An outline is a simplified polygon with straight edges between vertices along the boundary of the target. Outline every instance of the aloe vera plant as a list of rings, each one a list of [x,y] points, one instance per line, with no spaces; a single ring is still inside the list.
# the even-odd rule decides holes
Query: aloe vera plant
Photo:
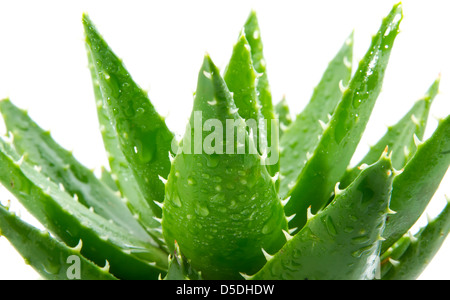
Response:
[[[0,231],[35,270],[45,279],[164,279],[168,280],[229,279],[267,280],[274,279],[413,279],[418,277],[442,244],[450,230],[449,205],[414,236],[409,232],[427,206],[450,165],[450,115],[441,120],[431,137],[422,142],[431,105],[439,90],[440,77],[436,79],[422,98],[414,103],[409,112],[388,130],[354,168],[351,160],[364,132],[381,89],[385,72],[403,15],[401,4],[396,4],[384,19],[369,48],[357,67],[353,68],[353,33],[348,37],[328,66],[309,103],[301,113],[292,118],[286,100],[273,104],[256,12],[251,12],[237,40],[226,68],[221,72],[209,55],[205,55],[199,71],[192,112],[183,137],[179,141],[146,95],[97,30],[88,16],[83,16],[87,52],[101,134],[109,162],[99,178],[59,144],[23,111],[6,98],[0,102],[0,109],[9,135],[0,139],[0,181],[48,231],[42,232],[14,214],[6,203],[0,205]]]

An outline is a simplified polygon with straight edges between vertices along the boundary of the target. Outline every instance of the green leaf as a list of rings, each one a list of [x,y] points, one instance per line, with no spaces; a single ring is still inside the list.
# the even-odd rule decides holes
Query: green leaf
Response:
[[[393,44],[398,32],[399,25],[402,18],[401,4],[396,4],[383,22],[378,32],[372,39],[371,46],[359,65],[333,115],[322,135],[316,148],[302,170],[293,189],[289,194],[290,200],[285,207],[286,216],[296,215],[290,223],[290,227],[296,227],[300,228],[306,223],[306,210],[310,205],[314,214],[327,203],[337,182],[342,178],[365,129],[382,85],[383,78]],[[288,135],[284,133],[283,138]]]
[[[159,237],[162,235],[152,229],[161,227],[159,222],[154,219],[155,215],[150,205],[146,200],[131,168],[121,148],[118,136],[107,110],[104,105],[105,101],[102,94],[95,66],[96,62],[87,48],[88,55],[89,67],[93,84],[93,88],[96,104],[98,118],[100,126],[100,130],[107,155],[112,174],[114,174],[115,180],[121,194],[127,201],[127,206],[143,227],[153,236]]]
[[[448,203],[440,215],[430,222],[416,234],[412,237],[407,235],[401,238],[396,244],[393,250],[385,256],[382,262],[382,280],[416,280],[437,252],[450,232],[450,206]]]
[[[64,149],[51,137],[49,133],[40,128],[28,115],[28,114],[17,107],[7,99],[0,102],[0,109],[6,124],[7,130],[13,134],[13,142],[16,150],[19,154],[24,156],[24,160],[37,167],[43,175],[50,177],[54,182],[62,184],[62,186],[72,197],[76,195],[79,202],[89,208],[92,207],[96,213],[108,220],[112,220],[118,225],[131,232],[138,237],[148,238],[148,234],[143,229],[132,215],[120,198],[108,187],[97,178],[92,171],[88,169],[75,159],[71,152]]]
[[[241,34],[238,41],[234,46],[232,56],[226,69],[223,78],[229,90],[232,94],[236,107],[239,109],[238,114],[245,120],[254,120],[256,123],[261,117],[257,114],[259,114],[256,84],[257,86],[257,75],[254,69],[251,56],[251,49],[244,34]]]
[[[88,51],[88,57],[91,56],[96,72],[103,99],[103,105],[107,110],[107,114],[110,118],[118,137],[120,147],[136,178],[142,193],[157,217],[161,217],[161,207],[154,202],[164,202],[164,184],[160,178],[167,179],[171,164],[169,156],[171,152],[171,144],[174,136],[167,127],[163,119],[156,111],[145,93],[133,80],[121,61],[113,52],[100,35],[88,17],[84,14],[83,21],[86,37],[86,44]]]
[[[110,272],[117,277],[123,279],[143,278],[154,279],[167,267],[167,254],[159,248],[149,236],[145,240],[105,219],[84,206],[58,187],[58,185],[49,180],[33,167],[24,161],[12,148],[0,138],[0,181],[40,223],[70,247],[76,246],[81,239],[83,243],[82,255],[98,265],[103,265],[107,259],[111,266]]]
[[[71,248],[55,239],[47,232],[43,232],[31,226],[23,221],[13,213],[9,212],[6,207],[0,205],[0,234],[5,236],[21,255],[29,265],[33,267],[43,278],[53,280],[63,280],[76,278],[86,280],[112,280],[116,279],[113,275],[108,272],[108,262],[106,262],[105,268],[102,268],[83,257],[80,253],[77,248]],[[78,267],[78,270],[71,270],[72,266]],[[72,260],[76,261],[77,265],[72,265]]]
[[[273,176],[279,172],[280,164],[279,166],[278,139],[278,127],[273,134],[272,126],[277,127],[276,123],[272,124],[275,117],[273,107],[272,97],[268,77],[266,70],[266,62],[263,53],[263,45],[261,37],[261,34],[257,18],[256,12],[252,11],[247,19],[243,29],[247,40],[250,46],[253,65],[255,70],[258,74],[257,83],[257,95],[258,103],[261,107],[261,113],[267,123],[267,142],[268,152],[270,149],[269,157],[273,158],[274,163],[266,166],[271,176]]]
[[[417,101],[404,117],[393,126],[388,127],[386,134],[378,141],[376,145],[372,146],[364,158],[358,163],[356,167],[347,170],[341,181],[340,187],[347,187],[360,172],[359,166],[366,164],[368,165],[374,163],[387,146],[392,155],[392,160],[394,168],[398,170],[402,169],[417,150],[414,139],[414,134],[418,139],[423,139],[424,133],[428,118],[430,108],[433,101],[438,92],[440,76],[431,86],[423,98]]]
[[[309,155],[313,153],[319,142],[318,137],[323,133],[323,129],[319,120],[324,124],[328,122],[342,96],[342,92],[340,86],[348,85],[351,75],[351,65],[353,54],[353,32],[347,39],[337,54],[330,62],[321,80],[315,89],[310,101],[301,113],[296,116],[295,120],[284,132],[280,142],[280,173],[282,176],[280,187],[280,196],[284,199],[293,187],[308,159]]]
[[[301,231],[289,240],[279,252],[269,259],[267,263],[252,279],[259,280],[277,280],[281,279],[290,280],[308,279],[319,280],[342,280],[373,279],[376,275],[379,262],[378,255],[382,230],[387,215],[393,177],[392,167],[390,159],[383,155],[377,163],[365,169],[347,189],[337,192],[337,195],[330,205],[316,215],[311,217]]]
[[[198,76],[198,83],[190,122],[182,141],[181,151],[175,157],[166,187],[166,198],[163,208],[163,234],[169,246],[176,240],[183,254],[189,259],[192,266],[201,273],[205,279],[243,279],[238,273],[255,271],[264,264],[264,257],[260,249],[264,248],[268,252],[278,251],[286,240],[281,230],[286,228],[287,223],[272,179],[266,170],[251,138],[246,130],[244,121],[239,115],[233,100],[218,70],[207,55]]]
[[[388,219],[383,235],[387,239],[383,242],[382,253],[386,250],[411,228],[423,212],[435,193],[442,179],[445,175],[450,165],[450,115],[445,119],[440,121],[438,127],[429,139],[423,143],[419,145],[417,151],[405,167],[403,172],[394,178],[392,198],[390,208],[397,213],[393,215]]]
[[[252,63],[251,50],[244,33],[241,33],[238,41],[234,47],[232,55],[224,74],[224,80],[233,98],[235,105],[239,109],[238,113],[243,118],[247,125],[247,131],[253,133],[253,137],[256,142],[257,150],[262,154],[260,145],[267,142],[267,128],[259,125],[265,125],[260,121],[264,120],[258,98],[257,93],[257,75]],[[262,137],[263,141],[260,141],[259,137]]]

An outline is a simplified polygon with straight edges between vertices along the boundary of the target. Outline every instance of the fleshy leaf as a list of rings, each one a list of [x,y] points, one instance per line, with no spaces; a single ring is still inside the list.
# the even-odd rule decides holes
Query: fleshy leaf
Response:
[[[199,271],[205,279],[242,278],[239,273],[254,272],[264,264],[265,260],[261,248],[269,252],[277,251],[286,241],[281,229],[286,229],[287,222],[272,179],[264,166],[251,137],[246,130],[244,121],[239,115],[233,100],[218,70],[209,57],[206,56],[199,74],[193,109],[190,122],[182,141],[181,151],[175,157],[166,187],[166,198],[163,208],[163,233],[168,245],[177,242],[182,252],[194,268]]]
[[[393,126],[389,127],[386,133],[370,150],[362,160],[353,168],[347,170],[341,181],[341,189],[350,184],[353,179],[359,174],[361,165],[365,164],[370,165],[378,158],[387,146],[392,153],[392,157],[393,167],[398,170],[402,169],[417,150],[414,139],[414,135],[420,139],[424,139],[423,138],[431,105],[438,91],[440,79],[439,77],[432,85],[423,98],[417,101],[404,117]]]
[[[273,107],[272,97],[268,77],[266,70],[266,62],[263,53],[263,45],[261,37],[261,34],[257,18],[256,12],[252,10],[244,26],[244,30],[245,36],[250,46],[253,65],[255,70],[258,74],[257,85],[257,89],[258,103],[261,107],[261,113],[267,123],[267,147],[273,152],[269,154],[273,159],[277,158],[275,163],[266,166],[271,176],[273,176],[279,172],[280,165],[279,162],[278,143],[279,145],[278,136],[278,127],[276,132],[272,133],[272,127],[277,127],[277,123],[273,124],[272,123],[275,118]],[[272,145],[274,141],[276,145]],[[271,134],[277,134],[274,136]]]
[[[153,202],[163,203],[164,198],[164,184],[160,178],[167,179],[171,164],[169,156],[171,151],[171,144],[174,136],[167,127],[163,119],[156,111],[145,93],[133,80],[121,61],[113,52],[100,35],[88,17],[84,14],[83,21],[86,37],[86,46],[94,64],[103,98],[103,104],[117,134],[121,149],[134,174],[142,193],[157,217],[161,216],[161,207]]]
[[[98,265],[104,264],[105,260],[109,261],[111,267],[110,271],[117,277],[123,279],[141,278],[156,279],[161,272],[167,265],[167,254],[159,248],[149,236],[146,240],[138,238],[132,233],[103,218],[77,201],[34,168],[29,165],[6,143],[0,138],[0,181],[41,224],[70,247],[74,247],[78,244],[80,239],[84,242],[81,254]],[[156,266],[152,265],[156,262]]]
[[[0,233],[7,238],[29,265],[33,267],[43,278],[53,280],[79,279],[86,280],[112,280],[116,279],[108,270],[100,267],[83,257],[77,249],[71,248],[55,239],[47,232],[43,232],[26,223],[14,214],[10,212],[0,204]],[[105,260],[106,267],[108,264]],[[71,270],[75,267],[77,269]]]
[[[381,279],[386,280],[415,280],[422,272],[437,252],[450,232],[450,204],[447,204],[443,211],[439,215],[438,217],[431,221],[415,235],[413,237],[406,235],[399,240],[394,246],[392,250],[383,257],[381,273],[382,275]]]
[[[246,39],[244,34],[241,34],[238,41],[234,47],[232,56],[224,74],[224,79],[228,89],[232,93],[234,102],[240,116],[245,120],[248,125],[248,132],[252,129],[255,141],[258,141],[259,141],[258,137],[262,136],[266,140],[266,130],[260,127],[260,120],[264,118],[261,113],[260,106],[258,102],[257,91],[257,75],[253,67],[250,47]],[[263,129],[263,134],[257,134]],[[259,150],[260,143],[257,142],[257,146]]]
[[[285,211],[288,216],[296,214],[295,218],[289,223],[290,228],[296,227],[300,228],[305,224],[307,208],[311,205],[311,209],[314,214],[325,205],[329,199],[336,184],[342,177],[362,136],[381,88],[384,75],[394,41],[397,34],[402,15],[401,5],[397,4],[383,21],[378,33],[373,37],[371,45],[351,80],[329,123],[324,125],[325,129],[317,146],[302,170],[293,188],[289,194],[290,200],[285,207]],[[283,138],[287,137],[288,133],[284,133]]]
[[[380,238],[388,209],[389,200],[392,186],[393,172],[390,159],[383,155],[377,163],[365,169],[347,189],[340,191],[330,205],[316,215],[311,217],[301,231],[289,240],[281,250],[270,259],[267,263],[252,279],[259,280],[277,280],[281,279],[290,280],[308,279],[339,280],[374,279],[379,264],[378,255],[380,247]]]
[[[387,220],[383,236],[386,240],[383,242],[382,253],[385,251],[413,226],[423,212],[435,193],[442,179],[445,175],[450,165],[450,115],[445,119],[440,121],[438,127],[429,139],[423,143],[419,145],[417,151],[405,167],[403,172],[394,178],[393,190],[390,208],[397,213],[392,215]]]
[[[19,154],[24,156],[24,160],[37,167],[44,176],[48,176],[55,182],[61,184],[65,191],[88,208],[92,207],[96,213],[108,220],[112,220],[118,225],[132,232],[139,237],[148,237],[148,235],[132,215],[120,198],[108,187],[97,178],[92,171],[88,169],[75,159],[71,152],[64,149],[51,137],[49,133],[40,128],[25,112],[6,99],[0,102],[0,109],[6,124],[7,130],[13,134],[13,142],[16,150]]]
[[[136,179],[133,171],[130,167],[127,160],[122,151],[117,133],[112,123],[107,110],[104,105],[105,101],[99,85],[98,75],[95,66],[95,60],[87,48],[88,55],[89,67],[93,84],[93,89],[96,103],[97,115],[100,126],[100,130],[107,155],[109,164],[117,185],[121,194],[127,201],[127,206],[136,218],[152,236],[160,237],[159,233],[152,229],[160,228],[160,224],[154,219],[155,215],[150,205],[146,200]]]
[[[257,83],[256,79],[257,75],[252,64],[251,51],[250,47],[246,39],[245,35],[241,35],[233,50],[232,56],[224,74],[224,79],[229,90],[233,95],[233,99],[237,108],[239,109],[238,114],[245,120],[249,119],[258,120],[258,105],[256,85]]]
[[[351,75],[351,67],[353,48],[353,33],[347,39],[339,51],[329,64],[319,84],[315,89],[310,101],[303,111],[297,115],[295,119],[292,123],[285,131],[280,141],[280,173],[283,179],[280,186],[280,197],[285,198],[295,183],[308,158],[308,153],[311,155],[319,142],[318,137],[324,132],[319,119],[325,124],[329,122],[329,117],[333,114],[337,104],[342,97],[342,92],[338,85],[348,85]]]

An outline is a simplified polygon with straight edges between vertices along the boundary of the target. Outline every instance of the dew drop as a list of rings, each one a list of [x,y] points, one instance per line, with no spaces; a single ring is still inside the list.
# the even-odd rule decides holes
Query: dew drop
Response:
[[[202,205],[198,204],[195,210],[198,215],[204,217],[208,216],[210,212],[209,211],[207,207]]]
[[[368,242],[370,238],[368,237],[370,236],[364,235],[363,236],[359,236],[352,239],[352,243],[357,244],[364,244]]]
[[[372,246],[366,246],[368,247],[364,247],[357,250],[352,253],[352,256],[356,258],[357,258],[361,257],[364,252],[367,252],[371,250]]]
[[[211,168],[216,168],[219,163],[219,156],[217,155],[209,155],[207,158],[207,166]]]
[[[235,208],[237,207],[237,204],[235,200],[232,200],[230,203],[230,208],[234,209]]]
[[[336,228],[333,222],[333,221],[330,216],[327,216],[324,221],[325,224],[328,231],[330,235],[334,235],[333,236],[337,234]]]
[[[172,195],[172,204],[176,207],[180,208],[182,205],[180,198],[177,192],[174,192]]]
[[[358,108],[362,102],[362,99],[358,98],[353,101],[353,106],[354,108]]]
[[[267,225],[264,225],[261,232],[264,234],[268,234],[270,232],[270,228],[269,224],[265,224]]]
[[[190,177],[187,179],[187,181],[188,185],[192,185],[191,186],[196,184],[196,182],[194,178]]]
[[[44,264],[44,270],[47,274],[54,275],[58,274],[60,272],[61,266],[61,265],[53,263],[50,261],[47,262],[49,263]]]

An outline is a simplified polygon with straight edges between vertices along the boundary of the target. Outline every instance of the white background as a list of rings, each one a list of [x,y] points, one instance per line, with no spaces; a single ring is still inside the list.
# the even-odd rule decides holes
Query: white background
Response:
[[[28,110],[31,116],[45,129],[50,129],[54,138],[66,148],[74,150],[74,155],[85,165],[98,171],[106,162],[98,126],[83,37],[82,13],[87,12],[109,44],[123,60],[133,77],[147,91],[158,112],[167,117],[168,126],[178,134],[182,134],[190,112],[198,73],[204,53],[208,52],[219,68],[225,67],[239,33],[251,9],[256,9],[259,19],[269,77],[275,103],[285,95],[293,113],[298,113],[304,107],[327,64],[354,28],[355,32],[354,64],[363,56],[382,19],[389,11],[395,1],[242,1],[0,1],[0,98],[9,97],[17,105]],[[442,75],[441,90],[432,107],[432,116],[443,117],[450,113],[450,21],[447,1],[415,1],[403,0],[404,16],[400,33],[394,45],[382,92],[376,105],[366,133],[354,159],[355,163],[367,150],[367,143],[374,143],[385,131],[385,125],[394,124],[428,88],[438,75]],[[22,259],[4,238],[0,238],[0,279],[34,279],[39,277]],[[420,279],[450,279],[450,241],[448,239]],[[444,193],[450,194],[450,175],[448,173],[428,210],[429,215],[434,216],[445,206]],[[16,201],[10,209],[20,212],[24,218],[39,226]],[[4,204],[13,197],[0,187],[0,201]],[[430,117],[426,138],[435,128],[438,121]],[[426,219],[423,215],[415,228],[425,224]],[[0,134],[5,134],[4,123],[0,122]]]

